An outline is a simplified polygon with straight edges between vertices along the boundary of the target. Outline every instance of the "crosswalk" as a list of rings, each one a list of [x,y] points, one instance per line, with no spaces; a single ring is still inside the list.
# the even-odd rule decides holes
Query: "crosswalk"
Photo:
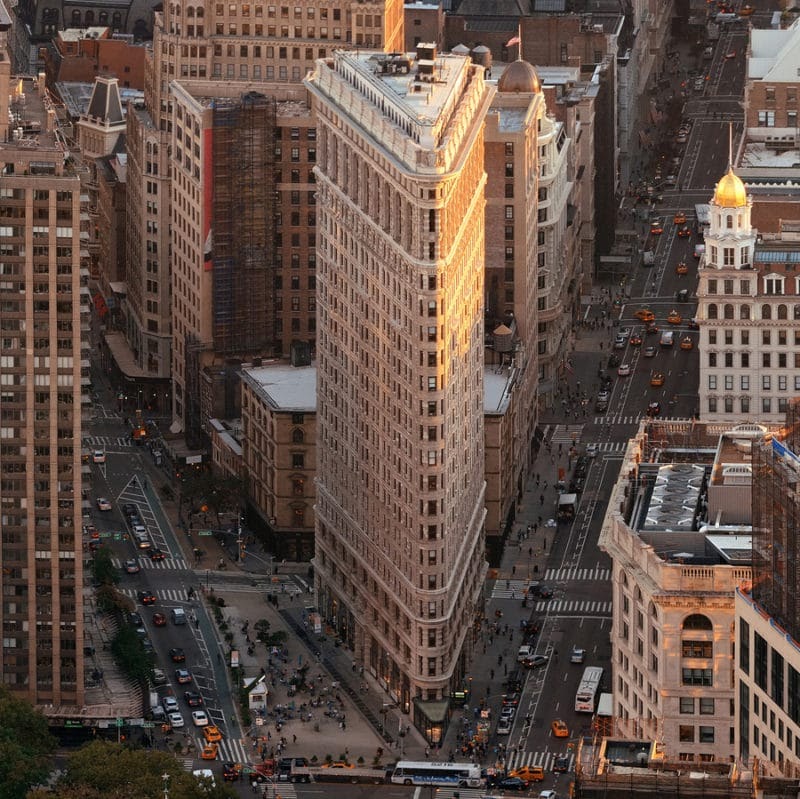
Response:
[[[597,452],[602,454],[615,453],[620,453],[624,452],[627,446],[627,442],[602,442],[602,443],[593,444]]]
[[[507,767],[508,771],[525,766],[541,766],[546,773],[552,771],[555,759],[565,753],[545,750],[536,752],[524,751],[518,751],[510,753],[508,757]],[[567,755],[569,759],[568,772],[573,772],[575,764],[575,756],[573,752],[568,752]]]
[[[535,603],[534,610],[540,613],[548,612],[551,617],[556,616],[599,616],[603,617],[611,615],[612,607],[612,601],[574,600],[566,600],[552,599],[550,600],[541,600]]]
[[[99,436],[84,436],[82,439],[84,445],[89,447],[106,448],[132,448],[133,445],[129,437]]]
[[[247,763],[249,758],[246,748],[239,739],[224,739],[217,744],[218,748],[217,762]],[[206,766],[204,761],[191,755],[180,758],[184,768],[189,771]],[[194,751],[198,753],[202,751],[205,741],[202,735],[196,735],[192,733],[188,736],[194,745]],[[296,793],[283,790],[285,784],[281,783],[280,796],[284,799],[295,799]],[[204,766],[196,765],[203,762]]]
[[[148,556],[138,558],[138,562],[142,569],[185,570],[189,568],[186,560],[180,557],[176,558],[166,558],[162,560],[151,560]],[[119,558],[112,558],[112,564],[116,567],[122,569],[124,561]]]
[[[555,425],[551,443],[567,443],[571,445],[573,441],[577,442],[580,441],[584,425],[582,424],[575,424],[571,425]]]
[[[549,582],[593,581],[607,581],[611,579],[611,569],[598,567],[588,568],[568,567],[570,568],[548,568],[545,572],[544,581]]]
[[[629,415],[615,414],[617,415],[595,416],[593,421],[595,425],[638,425],[643,419],[648,418],[644,415]],[[680,417],[656,416],[651,419],[659,424],[681,422],[685,426],[685,419]]]
[[[189,601],[185,589],[167,589],[159,588],[156,595],[159,602],[165,601],[169,602],[184,603]],[[138,595],[137,589],[129,588],[121,588],[120,593],[132,599],[136,600]]]

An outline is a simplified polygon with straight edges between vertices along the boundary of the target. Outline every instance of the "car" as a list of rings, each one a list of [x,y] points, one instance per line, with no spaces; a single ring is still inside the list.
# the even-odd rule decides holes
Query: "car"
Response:
[[[501,708],[500,717],[502,719],[507,719],[512,720],[516,713],[516,706],[506,706]]]
[[[124,568],[127,574],[135,574],[140,572],[141,570],[139,563],[136,559],[129,559],[124,562]]]
[[[123,503],[121,507],[124,515],[128,517],[132,515],[138,515],[138,506],[133,503]]]
[[[167,625],[167,618],[165,614],[158,612],[152,614],[152,621],[155,627],[162,627]]]
[[[242,764],[227,762],[223,764],[222,773],[222,777],[224,781],[238,781],[240,778],[242,770]]]
[[[183,649],[179,647],[169,649],[169,655],[172,661],[176,663],[185,662],[186,659],[185,654]]]
[[[216,760],[218,753],[218,747],[216,743],[210,743],[203,746],[200,755],[201,759],[206,760]]]
[[[638,346],[642,344],[643,338],[638,334],[634,334],[629,338],[629,343],[633,346]]]
[[[600,379],[600,385],[601,391],[610,391],[611,387],[613,383],[613,379],[609,374],[604,373]]]
[[[702,92],[705,90],[706,84],[704,77],[698,77],[694,79],[692,88],[696,92]]]
[[[585,480],[582,478],[576,478],[570,481],[568,492],[576,494],[582,493],[584,486]]]
[[[617,334],[626,339],[630,337],[632,330],[630,327],[621,327]]]
[[[691,336],[684,336],[681,340],[680,345],[681,350],[693,350],[693,340]]]
[[[726,60],[730,60],[735,59],[737,55],[737,50],[733,50],[726,53],[725,53],[724,57]]]
[[[677,311],[673,309],[667,317],[668,324],[677,325],[681,324],[682,320],[681,315]]]
[[[339,760],[340,761],[330,761],[322,765],[322,768],[332,768],[336,769],[340,768],[345,769],[350,769],[354,768],[354,765],[347,762]]]
[[[595,412],[600,413],[604,413],[608,408],[608,401],[606,398],[605,400],[597,399],[594,406]]]
[[[203,727],[203,735],[206,741],[210,743],[215,743],[222,740],[222,734],[217,726],[209,724],[208,726]]]
[[[660,415],[661,409],[660,403],[655,401],[649,403],[647,409],[647,415],[653,417],[651,416],[656,416]]]
[[[189,707],[199,707],[203,705],[203,700],[202,696],[198,692],[192,691],[184,691],[184,699]]]
[[[194,710],[191,715],[194,726],[198,727],[202,727],[206,726],[210,723],[207,714],[202,710]]]
[[[152,654],[154,651],[154,646],[149,638],[146,637],[141,640],[142,647],[145,653]]]
[[[146,551],[152,561],[164,560],[166,556],[163,551],[156,547],[151,547]]]
[[[545,655],[535,655],[523,661],[525,662],[522,664],[529,668],[535,668],[545,666],[549,661],[549,657]]]
[[[684,226],[678,228],[676,232],[679,238],[690,238],[692,234],[691,230],[688,226],[684,225]]]
[[[645,308],[640,308],[634,314],[635,318],[643,322],[651,321],[655,319],[655,315],[653,311],[649,309]]]
[[[645,328],[645,334],[649,335],[654,334],[659,332],[659,327],[653,323],[649,323]]]
[[[619,377],[629,376],[631,373],[631,366],[627,363],[622,363],[618,368],[617,373]]]
[[[575,464],[574,476],[577,478],[585,478],[591,465],[589,459],[585,456],[581,455],[576,459]]]
[[[155,594],[148,590],[140,590],[137,594],[137,598],[142,605],[150,605],[154,604],[158,600]]]
[[[112,504],[107,498],[101,497],[96,498],[96,504],[99,511],[106,512],[112,510]]]
[[[627,342],[626,338],[622,336],[617,335],[614,340],[613,345],[614,349],[625,349]]]
[[[506,777],[499,780],[496,784],[498,788],[505,790],[518,791],[522,791],[527,789],[529,784],[527,780],[522,779],[518,777]]]
[[[754,12],[754,8],[748,4],[745,4],[739,11],[739,15],[744,17],[751,16]]]
[[[192,675],[187,669],[183,668],[179,668],[175,670],[175,677],[178,684],[187,684],[192,682]]]
[[[565,722],[560,719],[556,719],[551,722],[551,730],[554,737],[561,738],[569,737],[569,731]]]
[[[616,353],[612,353],[609,357],[608,362],[608,368],[616,368],[621,361],[620,357]]]
[[[541,766],[533,766],[527,765],[511,770],[508,775],[510,777],[515,777],[530,782],[539,781],[543,781],[545,777],[544,771]]]
[[[106,454],[104,450],[94,450],[92,453],[92,459],[93,463],[98,464],[106,464]]]
[[[663,233],[663,225],[661,221],[657,219],[658,220],[652,220],[650,224],[650,231],[651,235],[659,235]]]
[[[162,698],[161,703],[164,710],[167,713],[179,712],[179,707],[176,698],[173,696],[166,696]]]
[[[512,719],[508,718],[500,718],[497,723],[496,732],[497,735],[510,735],[513,725]]]
[[[686,222],[686,215],[683,211],[679,211],[673,216],[673,221],[675,225],[684,225]]]
[[[502,696],[502,706],[514,705],[515,706],[519,704],[520,697],[519,692],[514,691],[507,693]]]
[[[575,646],[572,650],[570,656],[570,663],[576,664],[580,664],[584,662],[586,653],[585,649]]]
[[[565,755],[560,755],[555,758],[553,766],[553,772],[563,773],[569,771],[569,757]]]
[[[660,372],[655,372],[651,375],[650,382],[651,387],[660,387],[664,385],[665,379],[664,374]]]
[[[676,266],[675,270],[677,274],[682,275],[688,274],[688,266],[685,261],[680,261]]]
[[[154,668],[152,674],[152,681],[153,685],[157,686],[166,684],[168,680],[166,673],[162,669],[158,668]]]
[[[559,799],[556,791],[551,789],[547,789],[540,792],[538,799]]]
[[[517,655],[517,662],[524,662],[529,658],[533,656],[533,650],[531,646],[527,645],[524,645],[519,647]],[[531,590],[529,586],[529,593]]]
[[[664,180],[663,185],[668,188],[672,188],[676,186],[677,182],[677,175],[673,174],[668,174]]]
[[[598,444],[587,444],[585,451],[586,457],[592,459],[596,457],[598,453]]]
[[[655,357],[657,352],[657,348],[653,345],[648,345],[643,352],[644,357],[649,358]]]

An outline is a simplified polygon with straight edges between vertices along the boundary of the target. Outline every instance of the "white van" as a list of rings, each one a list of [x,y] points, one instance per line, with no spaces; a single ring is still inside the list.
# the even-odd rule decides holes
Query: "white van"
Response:
[[[133,534],[136,544],[139,549],[145,549],[150,548],[151,543],[145,527],[141,527],[137,529],[134,529]]]
[[[184,609],[180,607],[176,607],[171,610],[171,614],[172,618],[174,624],[179,625],[185,625],[187,622],[187,617]]]
[[[674,343],[674,331],[664,331],[661,336],[660,345],[663,347],[672,347]]]

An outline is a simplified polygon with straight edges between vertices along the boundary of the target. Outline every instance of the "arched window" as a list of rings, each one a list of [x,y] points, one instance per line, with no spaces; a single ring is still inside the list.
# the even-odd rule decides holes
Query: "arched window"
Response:
[[[85,13],[85,26],[88,27],[94,25],[95,17],[93,10],[87,10]]]
[[[76,9],[72,11],[71,18],[71,23],[73,27],[82,27],[82,15],[80,10]]]
[[[304,443],[304,433],[302,429],[297,428],[292,431],[292,443],[299,444]]]
[[[734,308],[732,304],[724,304],[724,319],[734,319]]]
[[[767,304],[763,304],[761,307],[761,318],[766,320],[771,319],[771,306]]]
[[[796,320],[800,319],[800,305],[794,305],[793,308],[793,316],[795,320]]]
[[[98,15],[98,23],[101,25],[108,25],[108,11],[100,11]]]
[[[112,27],[116,29],[121,28],[122,23],[122,19],[121,12],[114,12],[112,15]]]
[[[196,9],[196,17],[199,18],[203,18],[204,16],[204,8],[201,6]]]
[[[682,625],[682,630],[713,630],[712,622],[704,614],[690,614],[684,621]]]
[[[740,319],[750,319],[750,306],[744,303],[740,308]]]
[[[733,215],[729,214],[726,217],[726,228],[731,229],[733,228]]]
[[[192,6],[188,6],[186,12],[187,17],[192,18],[194,17],[194,7]]]
[[[656,620],[658,619],[658,611],[657,607],[654,602],[650,601],[648,611],[651,617]]]
[[[786,305],[782,304],[777,306],[777,319],[782,320],[786,320],[788,317],[788,310]]]
[[[718,319],[718,309],[716,304],[710,304],[708,307],[708,319]]]

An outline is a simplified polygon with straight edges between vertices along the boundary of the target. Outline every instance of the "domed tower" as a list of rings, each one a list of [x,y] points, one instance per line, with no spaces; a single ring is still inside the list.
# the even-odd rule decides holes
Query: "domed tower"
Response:
[[[507,93],[541,93],[541,87],[538,75],[534,67],[526,61],[516,60],[506,68],[497,83],[497,91]]]
[[[731,165],[717,184],[710,205],[710,222],[706,238],[706,247],[704,267],[714,269],[750,269],[752,264],[753,248],[756,237],[751,225],[751,215],[752,201],[748,196],[743,182],[734,172]]]

